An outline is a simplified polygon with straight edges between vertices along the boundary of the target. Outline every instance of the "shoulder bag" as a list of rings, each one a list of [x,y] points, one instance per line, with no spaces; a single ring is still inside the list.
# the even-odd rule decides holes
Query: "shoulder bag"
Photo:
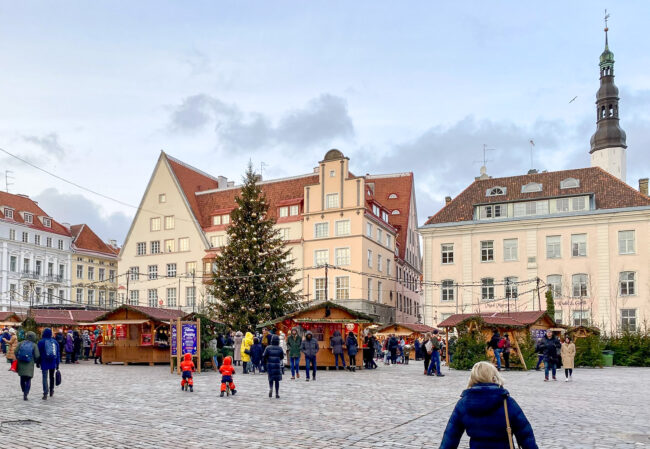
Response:
[[[509,445],[510,449],[514,449],[514,445],[511,426],[510,425],[507,403],[507,398],[505,398],[504,401],[504,406],[506,423],[506,427],[508,438]],[[521,448],[521,447],[518,443],[516,447]]]

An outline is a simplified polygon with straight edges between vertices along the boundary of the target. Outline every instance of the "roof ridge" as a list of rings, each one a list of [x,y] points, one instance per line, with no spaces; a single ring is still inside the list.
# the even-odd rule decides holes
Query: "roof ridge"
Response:
[[[214,181],[218,182],[218,179],[211,175],[191,165],[176,158],[172,156],[171,156],[163,151],[164,156],[170,160],[186,168],[196,172],[197,173],[207,177]]]
[[[613,175],[602,168],[600,167],[591,167],[603,172],[603,173],[625,187],[644,199],[650,199],[650,196],[645,195],[638,190],[631,186],[626,182]]]
[[[314,176],[318,176],[318,173],[307,173],[309,174],[298,175],[282,178],[278,178],[265,181],[259,181],[255,184],[260,185],[266,185],[275,183],[295,180],[309,177]],[[237,190],[242,188],[243,184],[239,184],[234,186],[225,188],[213,189],[195,192],[195,195],[202,195],[220,192],[228,191]]]

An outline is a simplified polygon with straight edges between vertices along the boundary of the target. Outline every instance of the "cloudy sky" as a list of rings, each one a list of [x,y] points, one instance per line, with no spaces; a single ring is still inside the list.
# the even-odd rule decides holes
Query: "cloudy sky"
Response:
[[[456,195],[478,175],[483,144],[496,150],[488,152],[488,173],[493,176],[520,174],[530,169],[530,138],[535,139],[534,167],[551,170],[589,166],[589,138],[595,129],[595,93],[598,87],[598,57],[604,48],[603,18],[606,1],[552,1],[536,4],[513,2],[469,2],[309,1],[167,2],[161,1],[0,2],[0,96],[0,147],[71,181],[137,206],[161,149],[212,174],[239,180],[248,160],[264,168],[264,179],[309,173],[329,148],[337,147],[350,157],[353,173],[415,172],[420,222],[440,208],[446,195]],[[610,2],[610,46],[616,57],[616,81],[621,91],[621,124],[628,137],[628,182],[636,188],[638,178],[650,176],[650,40],[647,33],[650,1]],[[25,193],[38,199],[45,210],[60,221],[89,223],[103,238],[123,240],[135,209],[85,192],[0,153],[0,171],[13,171],[11,193]]]

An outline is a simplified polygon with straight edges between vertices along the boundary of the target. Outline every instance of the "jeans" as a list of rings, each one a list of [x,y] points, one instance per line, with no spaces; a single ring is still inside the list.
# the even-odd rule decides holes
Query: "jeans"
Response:
[[[424,366],[425,372],[428,372],[428,370],[431,358],[431,356],[425,349],[424,354]]]
[[[497,366],[497,367],[500,371],[501,367],[501,357],[502,349],[497,348],[495,349],[494,350],[494,355],[496,360]]]
[[[242,360],[243,374],[248,374],[248,366],[249,362],[243,361]]]
[[[317,367],[316,360],[316,356],[309,356],[305,355],[305,363],[306,379],[309,379],[310,377],[309,373],[310,369],[310,363],[312,369],[313,375],[313,379],[317,378],[316,377],[316,371]]]
[[[510,364],[509,360],[510,356],[510,352],[506,351],[503,352],[503,357],[505,362],[505,366],[506,370],[509,370],[510,368]]]
[[[66,353],[66,359],[65,363],[67,364],[71,363],[71,353],[67,352]]]
[[[345,368],[345,362],[343,354],[334,354],[335,358],[335,366],[338,370],[339,363],[339,359],[340,357],[341,361],[343,368]]]
[[[31,386],[31,377],[25,376],[20,376],[20,382],[21,390],[24,394],[24,398],[25,396],[26,398],[29,393]]]
[[[352,368],[356,366],[356,355],[349,355],[349,366]]]
[[[569,368],[567,369],[565,369],[565,377],[568,378],[572,376],[572,373],[573,369]]]
[[[90,353],[90,347],[85,347],[83,348],[84,360],[88,360]]]
[[[431,361],[427,371],[427,375],[431,375],[434,369],[436,370],[436,374],[439,375],[441,374],[440,369],[441,364],[440,361],[440,355],[439,351],[433,351],[431,355]]]
[[[549,374],[549,370],[552,370],[552,375],[555,380],[556,376],[556,362],[552,360],[551,360],[547,357],[544,358],[545,370],[545,378],[548,379]]]
[[[541,364],[544,359],[544,356],[540,354],[538,354],[538,359],[537,364],[535,369],[539,369],[539,368]]]
[[[397,362],[397,349],[391,349],[390,352],[390,356],[391,364],[396,364]]]
[[[296,377],[294,376],[299,373],[299,369],[300,357],[290,357],[290,361],[291,373],[292,377]]]
[[[54,369],[50,369],[48,370],[42,370],[42,377],[43,391],[44,395],[48,393],[48,391],[53,391],[55,386],[54,378],[55,374],[55,370]],[[48,386],[48,376],[49,378],[49,389]]]

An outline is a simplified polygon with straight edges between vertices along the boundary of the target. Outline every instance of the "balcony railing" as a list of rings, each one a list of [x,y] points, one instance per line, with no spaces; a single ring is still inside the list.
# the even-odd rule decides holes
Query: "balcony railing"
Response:
[[[63,281],[63,276],[59,275],[56,275],[50,274],[46,276],[46,282],[53,283],[62,283]]]
[[[21,278],[31,279],[38,280],[41,276],[41,274],[37,272],[33,271],[22,271],[21,276]]]

